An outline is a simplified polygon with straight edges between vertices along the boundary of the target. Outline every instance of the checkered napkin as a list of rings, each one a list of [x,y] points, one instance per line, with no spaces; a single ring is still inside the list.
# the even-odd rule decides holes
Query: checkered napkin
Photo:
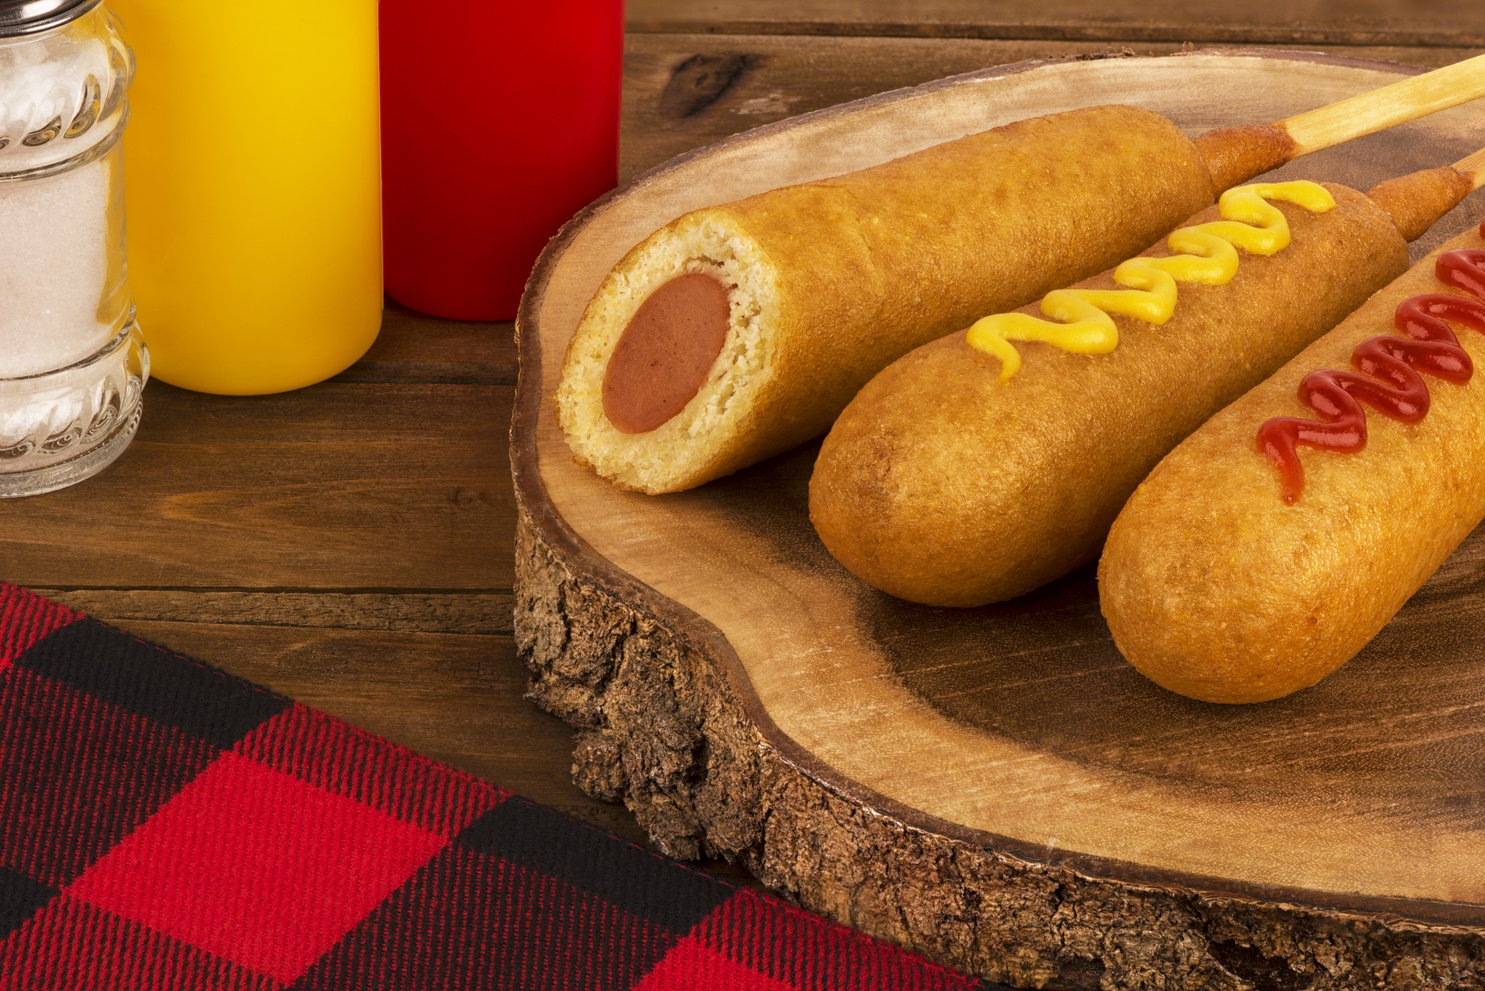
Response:
[[[259,991],[329,989],[348,991],[566,991],[795,991],[989,988],[754,891],[729,886],[191,659],[169,652],[17,587],[0,583],[0,991]]]

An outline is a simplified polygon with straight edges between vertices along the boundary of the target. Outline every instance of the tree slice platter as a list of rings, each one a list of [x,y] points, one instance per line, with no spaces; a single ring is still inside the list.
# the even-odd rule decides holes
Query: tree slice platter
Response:
[[[554,422],[552,397],[565,344],[597,281],[642,236],[688,209],[858,168],[1010,120],[1096,103],[1133,102],[1160,111],[1194,134],[1219,126],[1272,121],[1387,83],[1411,68],[1305,54],[1237,52],[1017,64],[881,95],[748,132],[662,165],[591,207],[565,228],[537,265],[518,320],[521,374],[511,444],[519,511],[516,634],[533,672],[531,698],[577,727],[574,776],[592,794],[626,803],[659,849],[681,857],[727,857],[811,909],[993,980],[1024,987],[1331,989],[1485,987],[1485,533],[1476,533],[1363,654],[1322,684],[1279,702],[1236,708],[1202,704],[1163,692],[1123,663],[1100,616],[1091,568],[1011,603],[974,610],[932,609],[893,600],[858,583],[826,554],[807,521],[811,445],[695,491],[656,498],[619,491],[574,463]],[[1369,186],[1393,175],[1459,160],[1485,141],[1485,107],[1468,105],[1302,159],[1279,173]],[[1485,214],[1477,194],[1414,246],[1419,256]]]

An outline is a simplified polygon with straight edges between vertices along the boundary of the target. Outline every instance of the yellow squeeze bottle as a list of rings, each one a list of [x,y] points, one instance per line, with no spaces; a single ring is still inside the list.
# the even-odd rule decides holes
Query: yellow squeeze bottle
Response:
[[[110,0],[137,61],[125,150],[127,230],[131,279],[156,378],[201,392],[242,395],[280,392],[316,383],[345,369],[366,353],[381,327],[382,303],[377,4],[359,0]]]

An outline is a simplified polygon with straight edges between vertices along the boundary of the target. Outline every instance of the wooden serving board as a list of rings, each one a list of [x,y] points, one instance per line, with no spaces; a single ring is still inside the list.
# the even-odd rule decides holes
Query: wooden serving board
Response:
[[[845,105],[746,133],[655,168],[573,220],[540,261],[518,319],[521,372],[511,446],[520,513],[516,633],[534,673],[532,699],[579,727],[574,775],[593,794],[626,802],[659,847],[675,856],[732,858],[809,908],[995,980],[1026,987],[1209,988],[1481,987],[1485,971],[1485,533],[1477,533],[1363,654],[1319,686],[1275,703],[1233,709],[1166,694],[1122,662],[1100,616],[1091,568],[1013,603],[959,612],[897,602],[858,583],[825,553],[806,519],[810,446],[693,492],[655,498],[620,492],[574,464],[555,424],[551,399],[567,339],[599,278],[638,239],[685,210],[788,183],[840,173],[1014,119],[1095,103],[1134,102],[1164,113],[1194,134],[1219,126],[1276,120],[1394,80],[1403,67],[1299,54],[1200,52],[1182,56],[1031,63],[998,68]],[[1400,173],[1455,161],[1485,142],[1485,106],[1467,106],[1298,161],[1280,173],[1368,186]],[[1476,195],[1414,247],[1420,254],[1485,214]]]

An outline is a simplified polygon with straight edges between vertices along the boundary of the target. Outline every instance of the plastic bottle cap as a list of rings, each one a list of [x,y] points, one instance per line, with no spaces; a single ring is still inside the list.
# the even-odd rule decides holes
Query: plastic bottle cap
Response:
[[[49,30],[76,19],[96,7],[102,0],[0,0],[0,37],[17,36]]]

